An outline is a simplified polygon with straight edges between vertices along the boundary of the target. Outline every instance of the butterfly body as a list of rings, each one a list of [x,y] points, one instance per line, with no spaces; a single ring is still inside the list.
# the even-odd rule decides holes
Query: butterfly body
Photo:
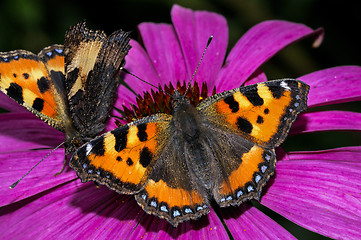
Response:
[[[188,99],[176,91],[173,97],[173,111],[172,115],[161,113],[152,115],[132,122],[98,137],[78,149],[71,159],[70,166],[75,169],[82,182],[95,181],[105,185],[119,193],[134,194],[138,203],[146,212],[164,218],[174,226],[185,220],[196,219],[208,213],[210,201],[215,200],[221,207],[236,206],[247,200],[260,198],[262,188],[274,172],[276,160],[274,149],[282,143],[298,114],[307,108],[308,85],[296,80],[284,79],[238,88],[208,97],[196,106],[191,105]]]
[[[33,113],[51,126],[65,133],[65,150],[66,154],[72,153],[83,144],[96,136],[103,131],[111,109],[119,82],[117,75],[124,63],[124,59],[130,48],[129,43],[129,33],[119,30],[107,37],[103,31],[95,31],[87,29],[84,21],[67,30],[64,46],[60,45],[54,45],[45,48],[37,55],[25,50],[17,50],[9,52],[0,52],[0,90]]]

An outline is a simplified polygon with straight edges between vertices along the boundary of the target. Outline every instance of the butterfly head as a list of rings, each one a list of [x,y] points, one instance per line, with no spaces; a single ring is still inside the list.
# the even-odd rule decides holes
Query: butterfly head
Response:
[[[176,89],[175,88],[173,95],[172,94],[173,102],[172,100],[173,112],[175,109],[184,108],[185,105],[190,105],[190,101],[189,100],[186,96],[182,94]]]

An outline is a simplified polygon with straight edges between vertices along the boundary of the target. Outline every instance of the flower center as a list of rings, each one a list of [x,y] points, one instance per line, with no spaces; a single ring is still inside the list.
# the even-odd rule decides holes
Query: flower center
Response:
[[[169,85],[160,86],[158,90],[151,89],[150,93],[145,91],[143,95],[138,95],[136,99],[137,105],[132,104],[130,108],[123,106],[124,110],[119,112],[122,114],[124,120],[129,123],[137,119],[152,115],[158,113],[163,113],[172,114],[173,110],[172,103],[172,96],[175,90],[174,86],[170,82]],[[184,94],[187,88],[187,84],[185,82],[181,83],[178,80],[176,88],[183,96],[185,94],[191,104],[194,106],[198,105],[201,101],[208,97],[208,91],[207,84],[204,82],[200,88],[196,81]],[[214,86],[212,93],[213,96],[216,92],[216,89]],[[119,121],[117,125],[122,125]]]

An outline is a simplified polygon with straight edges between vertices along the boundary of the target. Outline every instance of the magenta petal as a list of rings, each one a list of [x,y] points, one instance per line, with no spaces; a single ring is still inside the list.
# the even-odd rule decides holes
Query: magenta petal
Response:
[[[131,104],[136,104],[135,98],[136,100],[136,95],[129,89],[123,85],[120,85],[118,88],[117,95],[117,99],[115,103],[114,102],[114,107],[123,110],[123,106],[127,107],[129,108]]]
[[[170,238],[175,239],[227,239],[228,237],[227,233],[223,226],[221,221],[212,210],[207,216],[204,216],[200,219],[196,221],[187,221],[181,224],[176,228],[172,227],[169,223],[154,216],[146,215],[137,228],[129,237],[129,239],[166,239]]]
[[[265,21],[251,28],[236,44],[229,54],[224,65],[217,78],[217,90],[221,91],[231,89],[241,85],[264,63],[275,54],[287,46],[303,38],[308,37],[313,35],[321,38],[323,32],[321,29],[317,30],[313,30],[306,25],[283,21]]]
[[[13,239],[31,239],[35,238],[48,239],[60,238],[67,239],[154,239],[165,237],[184,239],[199,239],[203,237],[207,239],[222,238],[227,238],[227,234],[220,221],[212,211],[209,215],[209,220],[203,221],[207,223],[204,227],[201,221],[183,223],[176,228],[174,228],[165,221],[153,216],[145,214],[143,210],[136,203],[133,196],[120,195],[103,187],[97,188],[93,183],[83,184],[78,181],[74,181],[49,191],[45,196],[40,195],[35,198],[9,206],[0,210],[0,230],[0,238],[4,239],[9,236]]]
[[[148,54],[152,62],[155,69],[156,69],[162,85],[172,83],[175,87],[177,80],[182,82],[190,79],[187,79],[187,75],[186,68],[183,55],[175,32],[173,26],[168,24],[164,24],[142,23],[138,27],[142,36],[143,41]]]
[[[255,71],[245,83],[246,86],[249,85],[255,84],[267,81],[268,80],[266,74],[260,69],[259,69]],[[240,86],[236,86],[234,87],[238,87]]]
[[[49,147],[51,148],[56,146],[61,143],[64,139],[64,134],[54,129],[38,118],[31,113],[26,111],[21,113],[17,112],[4,113],[0,114],[0,153],[8,152],[25,151],[31,149]]]
[[[8,188],[19,179],[44,157],[51,151],[49,150],[43,150],[31,151],[20,153],[4,153],[0,154],[0,188],[2,189],[0,192],[0,206],[2,206],[18,201],[61,184],[72,179],[76,178],[75,172],[66,167],[65,171],[61,174],[57,176],[53,176],[62,169],[65,154],[63,148],[55,151],[51,154],[16,186],[13,190]]]
[[[117,239],[128,236],[137,224],[137,215],[141,217],[141,208],[136,206],[135,201],[128,196],[120,195],[103,187],[97,189],[93,183],[83,184],[77,180],[49,190],[48,192],[9,206],[0,210],[0,239],[8,239],[11,235],[11,239]]]
[[[228,28],[227,23],[224,17],[215,13],[204,11],[194,11],[174,5],[171,12],[171,15],[174,26],[180,42],[184,57],[186,61],[187,77],[186,81],[191,78],[200,60],[207,43],[209,37],[213,35],[213,39],[196,74],[195,79],[198,83],[207,82],[209,89],[213,88],[216,77],[223,63],[228,42]]]
[[[96,189],[95,184],[83,184],[77,180],[49,190],[45,195],[40,194],[33,198],[27,199],[21,202],[9,206],[0,210],[0,227],[2,230],[0,234],[1,239],[9,238],[16,239],[108,239],[119,238],[128,234],[122,231],[122,227],[129,231],[130,226],[134,228],[135,224],[127,220],[122,222],[117,219],[119,212],[123,210],[123,219],[125,214],[129,214],[129,217],[134,217],[128,212],[134,212],[131,207],[127,203],[123,204],[121,197],[113,192],[106,189]],[[4,224],[9,224],[6,228]]]
[[[310,92],[308,98],[308,106],[311,107],[339,103],[352,101],[361,100],[361,67],[355,66],[343,66],[341,67],[336,67],[319,71],[300,77],[299,79],[310,85]]]
[[[293,125],[291,129],[290,134],[298,134],[310,132],[326,131],[331,130],[356,130],[361,131],[361,114],[359,113],[344,111],[323,111],[321,112],[313,112],[305,113],[299,116],[296,121]]]
[[[320,151],[304,152],[289,152],[288,155],[289,159],[298,160],[306,159],[309,160],[329,160],[334,161],[353,162],[360,163],[361,155],[361,147],[359,146],[355,146],[353,147],[346,147],[334,149],[324,150]]]
[[[5,109],[9,111],[24,112],[28,111],[27,109],[16,102],[0,91],[0,108],[1,108]]]
[[[277,223],[257,209],[246,203],[236,210],[231,208],[222,209],[221,212],[225,219],[224,220],[234,239],[294,239],[296,238],[292,235]]]
[[[262,204],[277,212],[292,221],[306,228],[332,238],[341,239],[361,239],[361,180],[360,176],[361,166],[361,161],[347,162],[338,159],[326,160],[319,160],[312,157],[301,160],[294,160],[290,154],[290,160],[284,161],[279,161],[276,166],[276,176],[266,193],[262,198]],[[354,158],[360,157],[358,153]],[[308,153],[309,157],[313,153]]]
[[[118,127],[114,122],[119,121],[125,125],[126,121],[120,120],[119,117],[121,118],[122,117],[121,113],[116,109],[123,111],[125,106],[126,107],[130,108],[131,104],[136,104],[136,96],[133,92],[123,85],[120,85],[118,88],[117,95],[117,99],[114,105],[110,119],[108,121],[105,129],[104,132],[110,131]]]
[[[132,47],[129,52],[125,59],[126,61],[125,69],[147,82],[157,85],[160,81],[160,79],[155,68],[154,67],[148,55],[142,47],[135,41],[131,39],[130,44]],[[145,91],[147,91],[153,87],[128,74],[125,74],[124,80],[129,86],[137,94],[141,94]]]

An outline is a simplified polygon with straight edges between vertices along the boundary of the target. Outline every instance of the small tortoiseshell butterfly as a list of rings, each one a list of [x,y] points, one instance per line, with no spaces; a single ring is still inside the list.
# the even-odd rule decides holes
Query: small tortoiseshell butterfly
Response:
[[[75,169],[82,182],[95,181],[123,194],[134,194],[138,203],[147,213],[156,215],[176,226],[185,220],[196,219],[209,212],[210,201],[215,200],[221,207],[236,206],[247,200],[260,198],[261,190],[275,170],[276,157],[274,149],[283,142],[298,114],[306,109],[309,86],[299,80],[283,79],[238,88],[210,96],[194,107],[187,98],[176,91],[173,96],[173,115],[161,113],[139,119],[104,134],[85,144],[75,152],[70,162],[70,166]]]
[[[64,46],[60,45],[53,45],[45,48],[37,55],[25,50],[18,50],[7,52],[0,52],[0,90],[33,113],[51,126],[65,133],[66,137],[65,142],[66,154],[72,153],[83,144],[98,135],[104,129],[106,121],[110,112],[119,82],[116,75],[124,64],[124,59],[130,48],[129,43],[129,33],[119,30],[107,37],[103,31],[94,31],[86,28],[85,21],[71,27],[66,33]]]

